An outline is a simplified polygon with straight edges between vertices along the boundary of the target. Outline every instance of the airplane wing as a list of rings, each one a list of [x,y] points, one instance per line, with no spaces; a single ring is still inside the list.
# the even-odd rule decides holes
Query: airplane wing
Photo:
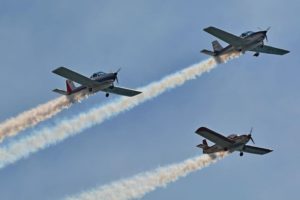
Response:
[[[213,142],[222,147],[228,147],[232,145],[233,143],[233,142],[224,136],[213,131],[205,127],[200,127],[196,132],[196,133],[205,138]]]
[[[260,155],[268,153],[274,151],[272,150],[263,148],[247,145],[245,145],[243,151],[244,152],[255,154],[262,154]]]
[[[92,80],[91,79],[80,74],[64,67],[60,67],[56,69],[52,71],[52,72],[65,78],[73,81],[85,86],[89,87],[93,87],[98,85],[100,84],[96,81]]]
[[[270,54],[283,55],[289,53],[289,51],[287,50],[277,48],[265,45],[261,46],[263,47],[257,47],[253,49],[249,50],[250,51],[264,53]]]
[[[119,95],[133,97],[131,96],[135,96],[141,93],[142,92],[126,88],[118,87],[114,86],[113,88],[108,88],[101,90],[109,93],[113,93]]]
[[[234,46],[240,46],[244,44],[244,39],[241,38],[237,36],[232,34],[219,29],[211,26],[204,29],[203,30],[208,33]]]

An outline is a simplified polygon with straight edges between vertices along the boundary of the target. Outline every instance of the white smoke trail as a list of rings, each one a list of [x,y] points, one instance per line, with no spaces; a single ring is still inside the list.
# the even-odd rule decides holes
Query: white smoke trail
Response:
[[[0,168],[1,168],[22,158],[24,158],[37,151],[57,143],[86,129],[96,124],[100,124],[105,120],[110,118],[120,113],[130,109],[146,101],[155,97],[168,90],[181,85],[187,81],[195,78],[205,72],[208,72],[215,67],[218,63],[215,59],[209,58],[207,60],[191,66],[173,74],[169,75],[161,80],[150,84],[140,89],[144,92],[134,97],[126,98],[128,97],[123,97],[99,107],[94,108],[87,112],[77,115],[70,119],[63,120],[52,128],[47,127],[35,132],[31,135],[23,138],[17,141],[0,148]],[[231,54],[233,55],[228,55],[222,58],[223,63],[240,55],[238,54]]]
[[[71,97],[61,96],[46,103],[36,106],[36,107],[24,112],[19,114],[19,115],[6,120],[0,124],[0,143],[4,138],[8,137],[11,137],[16,135],[27,128],[32,127],[39,123],[52,117],[57,114],[64,109],[68,108],[73,102],[76,102],[81,100],[86,97],[86,93],[81,93],[79,94],[74,95]]]
[[[64,200],[96,200],[100,199],[111,200],[126,200],[137,199],[141,198],[148,193],[155,190],[159,187],[164,187],[171,182],[175,182],[178,178],[183,177],[194,171],[199,170],[210,165],[228,154],[223,152],[209,155],[204,155],[186,160],[180,163],[158,168],[152,171],[142,173],[127,179],[114,182],[110,184],[99,187],[72,197],[68,197]]]

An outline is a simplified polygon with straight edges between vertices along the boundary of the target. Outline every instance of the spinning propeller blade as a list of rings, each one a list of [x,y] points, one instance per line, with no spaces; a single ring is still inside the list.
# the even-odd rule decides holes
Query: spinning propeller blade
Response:
[[[116,78],[116,81],[119,85],[118,74],[120,72],[121,68],[120,68],[114,73]]]
[[[252,126],[249,134],[248,133],[248,137],[253,143],[254,144],[255,144],[254,139],[253,141],[252,134],[253,129]]]

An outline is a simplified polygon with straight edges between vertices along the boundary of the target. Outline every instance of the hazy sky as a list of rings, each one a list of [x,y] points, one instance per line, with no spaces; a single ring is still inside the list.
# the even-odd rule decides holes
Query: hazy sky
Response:
[[[300,3],[296,1],[221,1],[123,1],[0,1],[0,83],[2,87],[0,121],[4,120],[28,109],[57,97],[51,90],[56,87],[65,88],[64,80],[50,72],[55,68],[64,65],[88,76],[96,71],[112,71],[122,67],[119,77],[120,84],[132,88],[143,86],[209,57],[198,52],[204,48],[211,49],[211,42],[215,38],[201,30],[211,25],[224,29],[238,35],[243,31],[272,27],[268,33],[269,44],[292,51],[285,56],[261,55],[257,58],[250,53],[217,68],[206,74],[137,107],[121,114],[76,136],[6,167],[0,170],[0,199],[18,200],[23,199],[39,200],[58,199],[101,185],[167,164],[179,162],[190,157],[202,154],[201,150],[194,147],[203,140],[193,132],[200,126],[206,126],[226,135],[234,133],[246,133],[254,126],[253,137],[257,145],[274,149],[272,153],[262,156],[245,154],[243,158],[236,153],[213,165],[145,196],[145,200],[167,199],[178,200],[187,199],[191,200],[208,199],[293,199],[297,198],[300,183],[299,130],[300,111],[299,46],[299,17]],[[59,122],[62,118],[67,118],[88,110],[92,107],[107,102],[116,97],[106,98],[104,93],[99,93],[31,129],[24,131],[23,135],[29,134],[36,129]]]

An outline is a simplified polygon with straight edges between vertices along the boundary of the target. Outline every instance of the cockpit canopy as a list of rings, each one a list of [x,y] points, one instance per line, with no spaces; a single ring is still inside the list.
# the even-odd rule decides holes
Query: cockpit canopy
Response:
[[[101,76],[105,74],[104,72],[98,72],[93,74],[92,74],[90,78],[95,78]]]
[[[232,134],[228,136],[229,139],[233,139],[237,137],[237,134]]]
[[[239,36],[243,38],[248,36],[254,33],[255,32],[249,31],[243,33]]]

